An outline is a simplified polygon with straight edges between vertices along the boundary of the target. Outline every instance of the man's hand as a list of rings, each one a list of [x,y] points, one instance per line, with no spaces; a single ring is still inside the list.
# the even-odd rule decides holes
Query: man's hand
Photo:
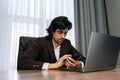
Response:
[[[70,57],[68,58],[67,59],[65,63],[66,66],[70,68],[80,68],[81,66],[80,62],[75,60]]]
[[[72,56],[70,55],[66,55],[62,56],[56,63],[53,63],[48,65],[48,69],[55,69],[59,68],[65,64],[67,59]]]

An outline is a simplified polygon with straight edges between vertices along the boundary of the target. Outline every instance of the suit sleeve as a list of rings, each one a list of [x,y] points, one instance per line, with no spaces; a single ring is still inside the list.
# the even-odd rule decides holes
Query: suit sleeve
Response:
[[[81,61],[85,64],[85,62],[86,58],[76,49],[72,46],[70,41],[68,39],[68,43],[70,47],[70,53],[73,54],[80,54],[81,56],[82,57],[78,60]]]
[[[38,54],[42,52],[42,48],[39,44],[38,46],[39,42],[37,39],[32,46],[26,51],[25,52],[21,57],[20,55],[20,60],[18,62],[18,68],[17,66],[18,70],[24,70],[22,69],[27,70],[27,69],[30,70],[31,69],[32,70],[37,69],[41,69],[44,62],[40,61],[37,61],[36,58],[40,55]]]

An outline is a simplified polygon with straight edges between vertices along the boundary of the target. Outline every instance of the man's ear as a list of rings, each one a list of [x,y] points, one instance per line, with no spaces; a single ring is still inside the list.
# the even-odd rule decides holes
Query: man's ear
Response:
[[[52,31],[51,33],[53,34],[55,32]]]
[[[51,31],[52,34],[56,33],[54,32],[56,31]]]

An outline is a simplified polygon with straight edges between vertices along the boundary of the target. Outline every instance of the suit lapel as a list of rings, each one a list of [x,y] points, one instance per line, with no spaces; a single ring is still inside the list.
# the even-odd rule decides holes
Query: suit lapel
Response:
[[[66,40],[64,40],[61,46],[60,51],[60,57],[61,57],[66,54],[70,54],[69,51],[69,49],[65,41]]]
[[[64,43],[65,42],[63,42],[60,48],[60,53],[59,57],[61,57],[66,54],[66,49]]]
[[[47,40],[47,45],[49,52],[50,62],[56,62],[57,61],[55,56],[53,44],[51,39]]]
[[[60,48],[60,52],[59,57],[62,57],[64,54],[63,50],[65,49],[61,46]]]

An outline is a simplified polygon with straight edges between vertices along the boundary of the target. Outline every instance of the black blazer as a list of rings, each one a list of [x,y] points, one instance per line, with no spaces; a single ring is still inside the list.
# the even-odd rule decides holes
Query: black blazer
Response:
[[[30,48],[26,51],[25,52],[20,58],[19,62],[18,63],[18,70],[25,69],[41,69],[44,62],[51,63],[55,63],[57,61],[54,53],[54,49],[52,41],[52,39],[48,36],[44,37],[40,37],[36,39],[36,40]],[[60,57],[66,54],[72,54],[79,53],[71,44],[69,40],[67,39],[65,39],[61,45],[60,50]],[[79,60],[85,62],[85,56],[84,58],[81,54],[81,59]]]

